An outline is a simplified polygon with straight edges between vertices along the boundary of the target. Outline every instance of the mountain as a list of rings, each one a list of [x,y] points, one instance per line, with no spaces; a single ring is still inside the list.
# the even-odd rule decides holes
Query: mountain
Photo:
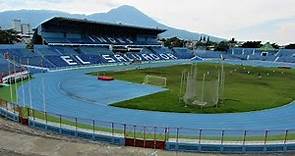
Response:
[[[13,19],[21,19],[23,23],[28,23],[35,27],[42,22],[55,16],[64,17],[76,18],[92,20],[100,22],[117,23],[147,27],[150,27],[166,29],[167,31],[161,34],[161,37],[172,37],[176,36],[183,39],[198,40],[202,36],[209,36],[205,34],[201,34],[184,30],[173,28],[165,25],[158,22],[131,6],[123,5],[123,6],[113,9],[106,13],[97,13],[89,15],[75,14],[70,14],[65,12],[44,10],[24,10],[10,11],[0,12],[0,20],[1,18],[0,26],[4,28],[10,28],[12,24]],[[214,41],[220,41],[225,40],[217,37],[211,36],[210,35],[210,39]]]
[[[5,28],[9,28],[13,25],[12,24],[13,19],[21,19],[22,21],[22,23],[27,23],[31,24],[31,26],[35,27],[45,20],[56,16],[69,17],[73,17],[73,15],[66,13],[57,11],[41,10],[18,10],[16,11],[9,11],[1,12],[0,15],[1,23],[0,21],[0,26]]]

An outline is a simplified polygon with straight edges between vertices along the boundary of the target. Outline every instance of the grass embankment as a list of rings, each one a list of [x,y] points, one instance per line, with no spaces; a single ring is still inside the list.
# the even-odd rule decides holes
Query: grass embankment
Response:
[[[1,99],[11,102],[15,102],[16,100],[16,89],[17,89],[21,86],[21,82],[17,82],[19,83],[13,84],[12,83],[11,87],[7,86],[3,87],[5,86],[0,87],[0,99]],[[28,81],[24,81],[23,83],[27,82]],[[12,95],[11,93],[12,91]]]

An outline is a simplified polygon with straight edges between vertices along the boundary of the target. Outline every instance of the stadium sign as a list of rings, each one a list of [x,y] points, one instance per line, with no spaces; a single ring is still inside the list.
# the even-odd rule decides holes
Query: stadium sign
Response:
[[[176,56],[170,53],[151,54],[136,54],[130,53],[132,54],[125,54],[103,55],[99,56],[100,58],[98,59],[102,60],[107,63],[119,63],[123,62],[142,61],[150,61],[169,60],[174,60],[178,59]],[[91,62],[91,61],[86,58],[81,58],[81,57],[76,55],[72,56],[64,55],[66,56],[60,56],[61,59],[71,66],[80,64],[85,65],[93,64]]]
[[[119,44],[117,43],[124,44],[132,44],[134,43],[131,39],[127,38],[121,38],[105,37],[106,38],[99,36],[95,36],[96,40],[95,40],[91,37],[89,37],[91,40],[95,42],[95,41],[99,41],[101,43],[106,43],[104,44],[108,43]]]

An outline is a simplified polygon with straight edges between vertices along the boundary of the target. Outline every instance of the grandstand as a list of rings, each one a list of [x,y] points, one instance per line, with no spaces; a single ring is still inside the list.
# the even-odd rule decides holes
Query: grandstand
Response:
[[[0,58],[0,67],[1,79],[6,76],[9,75],[8,67],[10,69],[13,69],[13,65],[11,64],[6,60],[2,58]],[[1,82],[3,82],[2,79]]]
[[[184,48],[180,49],[179,48],[173,49],[164,48],[157,40],[158,38],[158,34],[163,32],[166,30],[139,27],[116,24],[101,23],[90,21],[56,17],[44,22],[38,26],[33,37],[34,49],[30,51],[21,46],[13,47],[0,46],[0,52],[3,56],[5,52],[9,55],[9,59],[21,64],[30,66],[48,68],[48,69],[65,67],[114,63],[129,63],[135,61],[161,61],[179,59],[189,59],[193,57],[193,53]]]
[[[3,83],[14,83],[19,80],[22,76],[21,75],[27,76],[28,75],[28,71],[24,68],[20,66],[18,66],[8,61],[7,60],[0,57],[0,84]]]
[[[251,48],[233,48],[226,51],[215,51],[201,50],[197,50],[195,51],[195,55],[202,58],[211,59],[218,59],[239,60],[254,60],[261,61],[274,62],[291,63],[295,63],[295,50],[282,49],[276,50],[267,51],[263,51],[259,49]]]

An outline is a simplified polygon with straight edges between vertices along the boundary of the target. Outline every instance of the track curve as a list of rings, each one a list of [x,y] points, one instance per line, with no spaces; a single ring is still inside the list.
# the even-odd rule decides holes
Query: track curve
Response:
[[[32,90],[33,100],[32,108],[43,111],[45,106],[46,111],[53,113],[69,116],[87,119],[92,119],[102,121],[109,121],[119,123],[125,123],[139,125],[165,127],[174,127],[197,128],[211,129],[260,130],[270,129],[274,130],[295,129],[295,101],[285,106],[273,109],[254,112],[223,114],[189,114],[177,113],[155,112],[119,108],[108,106],[113,102],[124,99],[135,97],[153,92],[159,92],[163,89],[146,86],[139,86],[144,88],[142,93],[135,88],[129,92],[136,92],[137,94],[130,95],[125,94],[118,98],[116,93],[112,95],[105,90],[116,92],[117,88],[113,88],[102,83],[91,89],[98,94],[88,94],[84,88],[90,87],[98,81],[94,78],[84,73],[100,70],[120,70],[128,68],[130,69],[137,68],[134,66],[117,66],[115,67],[110,67],[69,71],[49,73],[36,74],[34,79],[30,82],[26,84],[19,89],[19,102],[23,104],[23,99],[28,106],[30,106],[28,89],[30,85]],[[242,62],[246,65],[255,65],[271,67],[274,66],[280,66],[281,64],[249,62]],[[46,102],[44,106],[41,83],[44,78],[45,86],[45,92]],[[114,81],[114,86],[118,85],[122,87],[130,85],[131,86],[139,84],[125,83]],[[166,66],[171,64],[157,64],[149,65],[147,64],[142,67],[159,66]],[[228,63],[237,64],[242,63],[231,61]],[[22,87],[26,90],[24,95],[22,95]],[[77,96],[70,92],[78,92]],[[291,63],[287,65],[294,67]]]

